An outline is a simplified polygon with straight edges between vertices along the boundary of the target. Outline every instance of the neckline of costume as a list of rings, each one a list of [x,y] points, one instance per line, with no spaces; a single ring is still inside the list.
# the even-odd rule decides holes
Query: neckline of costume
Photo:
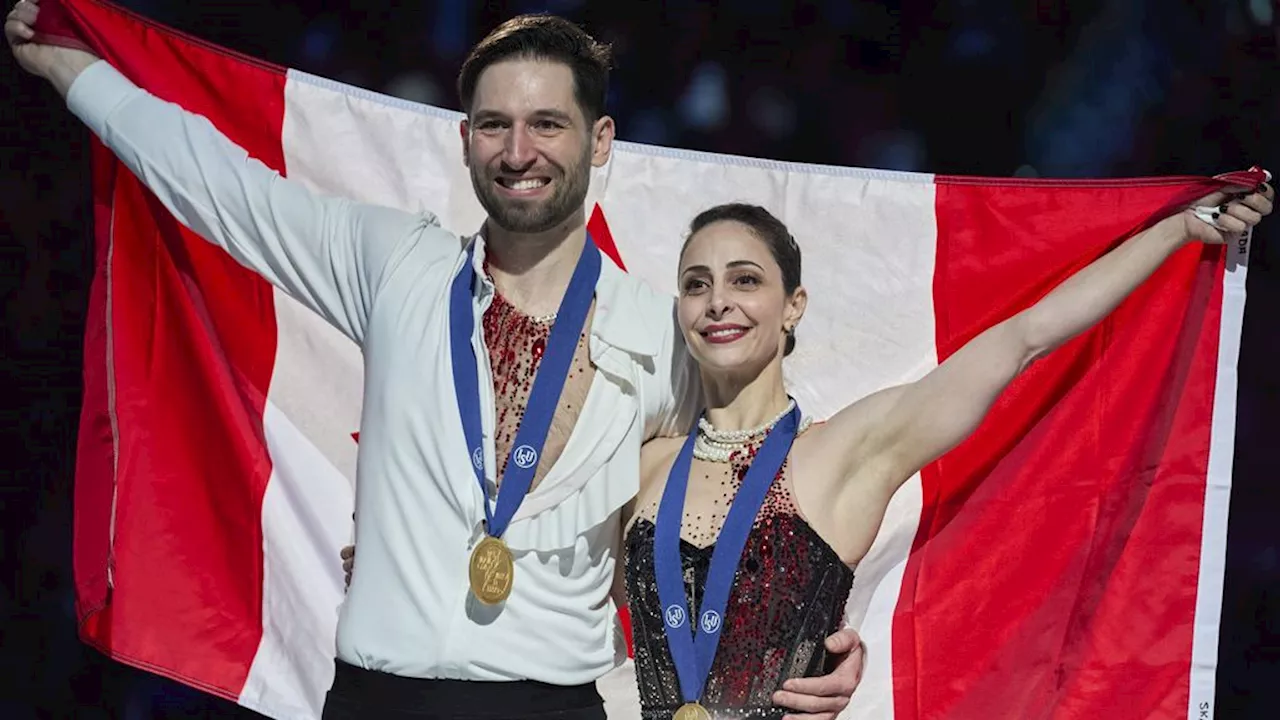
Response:
[[[661,335],[647,325],[652,313],[642,306],[637,289],[629,286],[624,271],[606,257],[596,286],[594,315],[590,324],[590,334],[606,344],[629,353],[654,358],[660,353]],[[473,269],[480,281],[476,286],[476,299],[484,301],[498,292],[485,270],[486,247],[483,234],[479,232],[472,236],[461,250],[460,257],[454,262],[454,273],[458,271],[468,256],[468,250],[474,246],[475,251],[471,253]]]

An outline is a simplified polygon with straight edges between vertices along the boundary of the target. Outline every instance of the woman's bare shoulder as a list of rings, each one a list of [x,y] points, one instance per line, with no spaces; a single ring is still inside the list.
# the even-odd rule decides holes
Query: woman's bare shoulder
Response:
[[[649,440],[642,446],[640,458],[642,491],[647,480],[653,476],[669,468],[674,459],[686,441],[687,436],[679,436],[675,437],[660,437]]]
[[[640,486],[638,498],[647,499],[654,487],[660,487],[665,484],[665,479],[676,456],[686,441],[686,437],[659,437],[646,442],[642,447],[640,460],[641,468]]]

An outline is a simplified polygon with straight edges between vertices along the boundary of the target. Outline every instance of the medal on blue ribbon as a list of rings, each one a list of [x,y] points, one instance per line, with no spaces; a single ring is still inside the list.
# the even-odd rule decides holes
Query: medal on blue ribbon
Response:
[[[695,426],[672,466],[660,503],[655,524],[654,567],[665,632],[684,704],[674,715],[679,720],[706,720],[711,716],[699,702],[716,653],[730,591],[746,540],[767,494],[788,454],[799,427],[801,414],[796,406],[772,427],[758,451],[736,494],[716,543],[697,617],[691,615],[685,588],[679,547],[683,512],[697,430]]]
[[[456,395],[466,443],[466,451],[482,493],[486,518],[486,535],[471,553],[468,582],[475,597],[487,605],[501,604],[510,594],[514,577],[514,558],[502,536],[532,483],[551,422],[589,312],[601,266],[600,254],[589,233],[557,312],[520,426],[517,431],[495,503],[491,505],[486,480],[477,360],[472,340],[476,320],[473,304],[474,283],[479,280],[473,266],[474,245],[467,252],[466,261],[453,280],[450,291],[450,346]]]

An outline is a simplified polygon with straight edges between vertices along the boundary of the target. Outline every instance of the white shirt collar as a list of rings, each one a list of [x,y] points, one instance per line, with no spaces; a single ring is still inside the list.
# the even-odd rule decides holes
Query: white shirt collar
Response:
[[[648,290],[636,286],[644,282],[628,275],[606,256],[602,260],[601,271],[596,288],[596,304],[591,334],[606,344],[632,354],[654,358],[660,353],[664,328],[652,327],[652,313],[643,311],[639,294]],[[454,269],[455,275],[467,256],[467,249],[474,245],[475,249],[472,260],[473,270],[482,280],[478,285],[477,299],[484,299],[497,290],[484,272],[485,244],[482,232],[478,232],[469,239]]]

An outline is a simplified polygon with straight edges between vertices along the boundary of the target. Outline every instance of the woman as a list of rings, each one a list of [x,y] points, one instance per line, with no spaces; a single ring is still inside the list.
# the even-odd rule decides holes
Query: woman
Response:
[[[1034,306],[984,331],[920,381],[877,392],[852,404],[821,425],[804,422],[784,386],[781,360],[795,347],[794,333],[808,301],[800,280],[801,252],[783,224],[762,208],[738,204],[713,207],[694,219],[679,262],[678,321],[702,378],[705,413],[690,437],[656,439],[642,449],[642,485],[625,533],[627,590],[644,718],[781,718],[785,712],[769,700],[788,678],[821,674],[824,661],[823,638],[841,625],[855,567],[871,547],[891,496],[907,479],[973,432],[1002,390],[1033,361],[1102,319],[1177,249],[1188,242],[1222,243],[1233,240],[1271,211],[1274,191],[1265,183],[1253,193],[1209,195],[1195,208],[1176,214],[1133,237],[1059,286]]]
[[[679,261],[678,321],[702,379],[705,413],[689,437],[653,439],[642,451],[641,492],[627,509],[625,578],[636,652],[636,670],[644,719],[781,718],[785,711],[770,700],[786,679],[822,674],[825,660],[823,639],[841,625],[855,567],[871,547],[891,496],[908,478],[969,435],[1007,384],[1032,362],[1103,318],[1178,248],[1190,242],[1229,243],[1272,211],[1273,189],[1265,183],[1252,193],[1210,195],[1200,205],[1160,221],[1076,274],[1030,308],[984,331],[920,381],[879,391],[843,409],[823,424],[810,424],[786,394],[781,361],[795,346],[794,332],[805,311],[808,296],[801,284],[801,251],[783,224],[762,208],[734,203],[711,208],[694,219]],[[342,554],[349,574],[355,552],[349,547]]]

